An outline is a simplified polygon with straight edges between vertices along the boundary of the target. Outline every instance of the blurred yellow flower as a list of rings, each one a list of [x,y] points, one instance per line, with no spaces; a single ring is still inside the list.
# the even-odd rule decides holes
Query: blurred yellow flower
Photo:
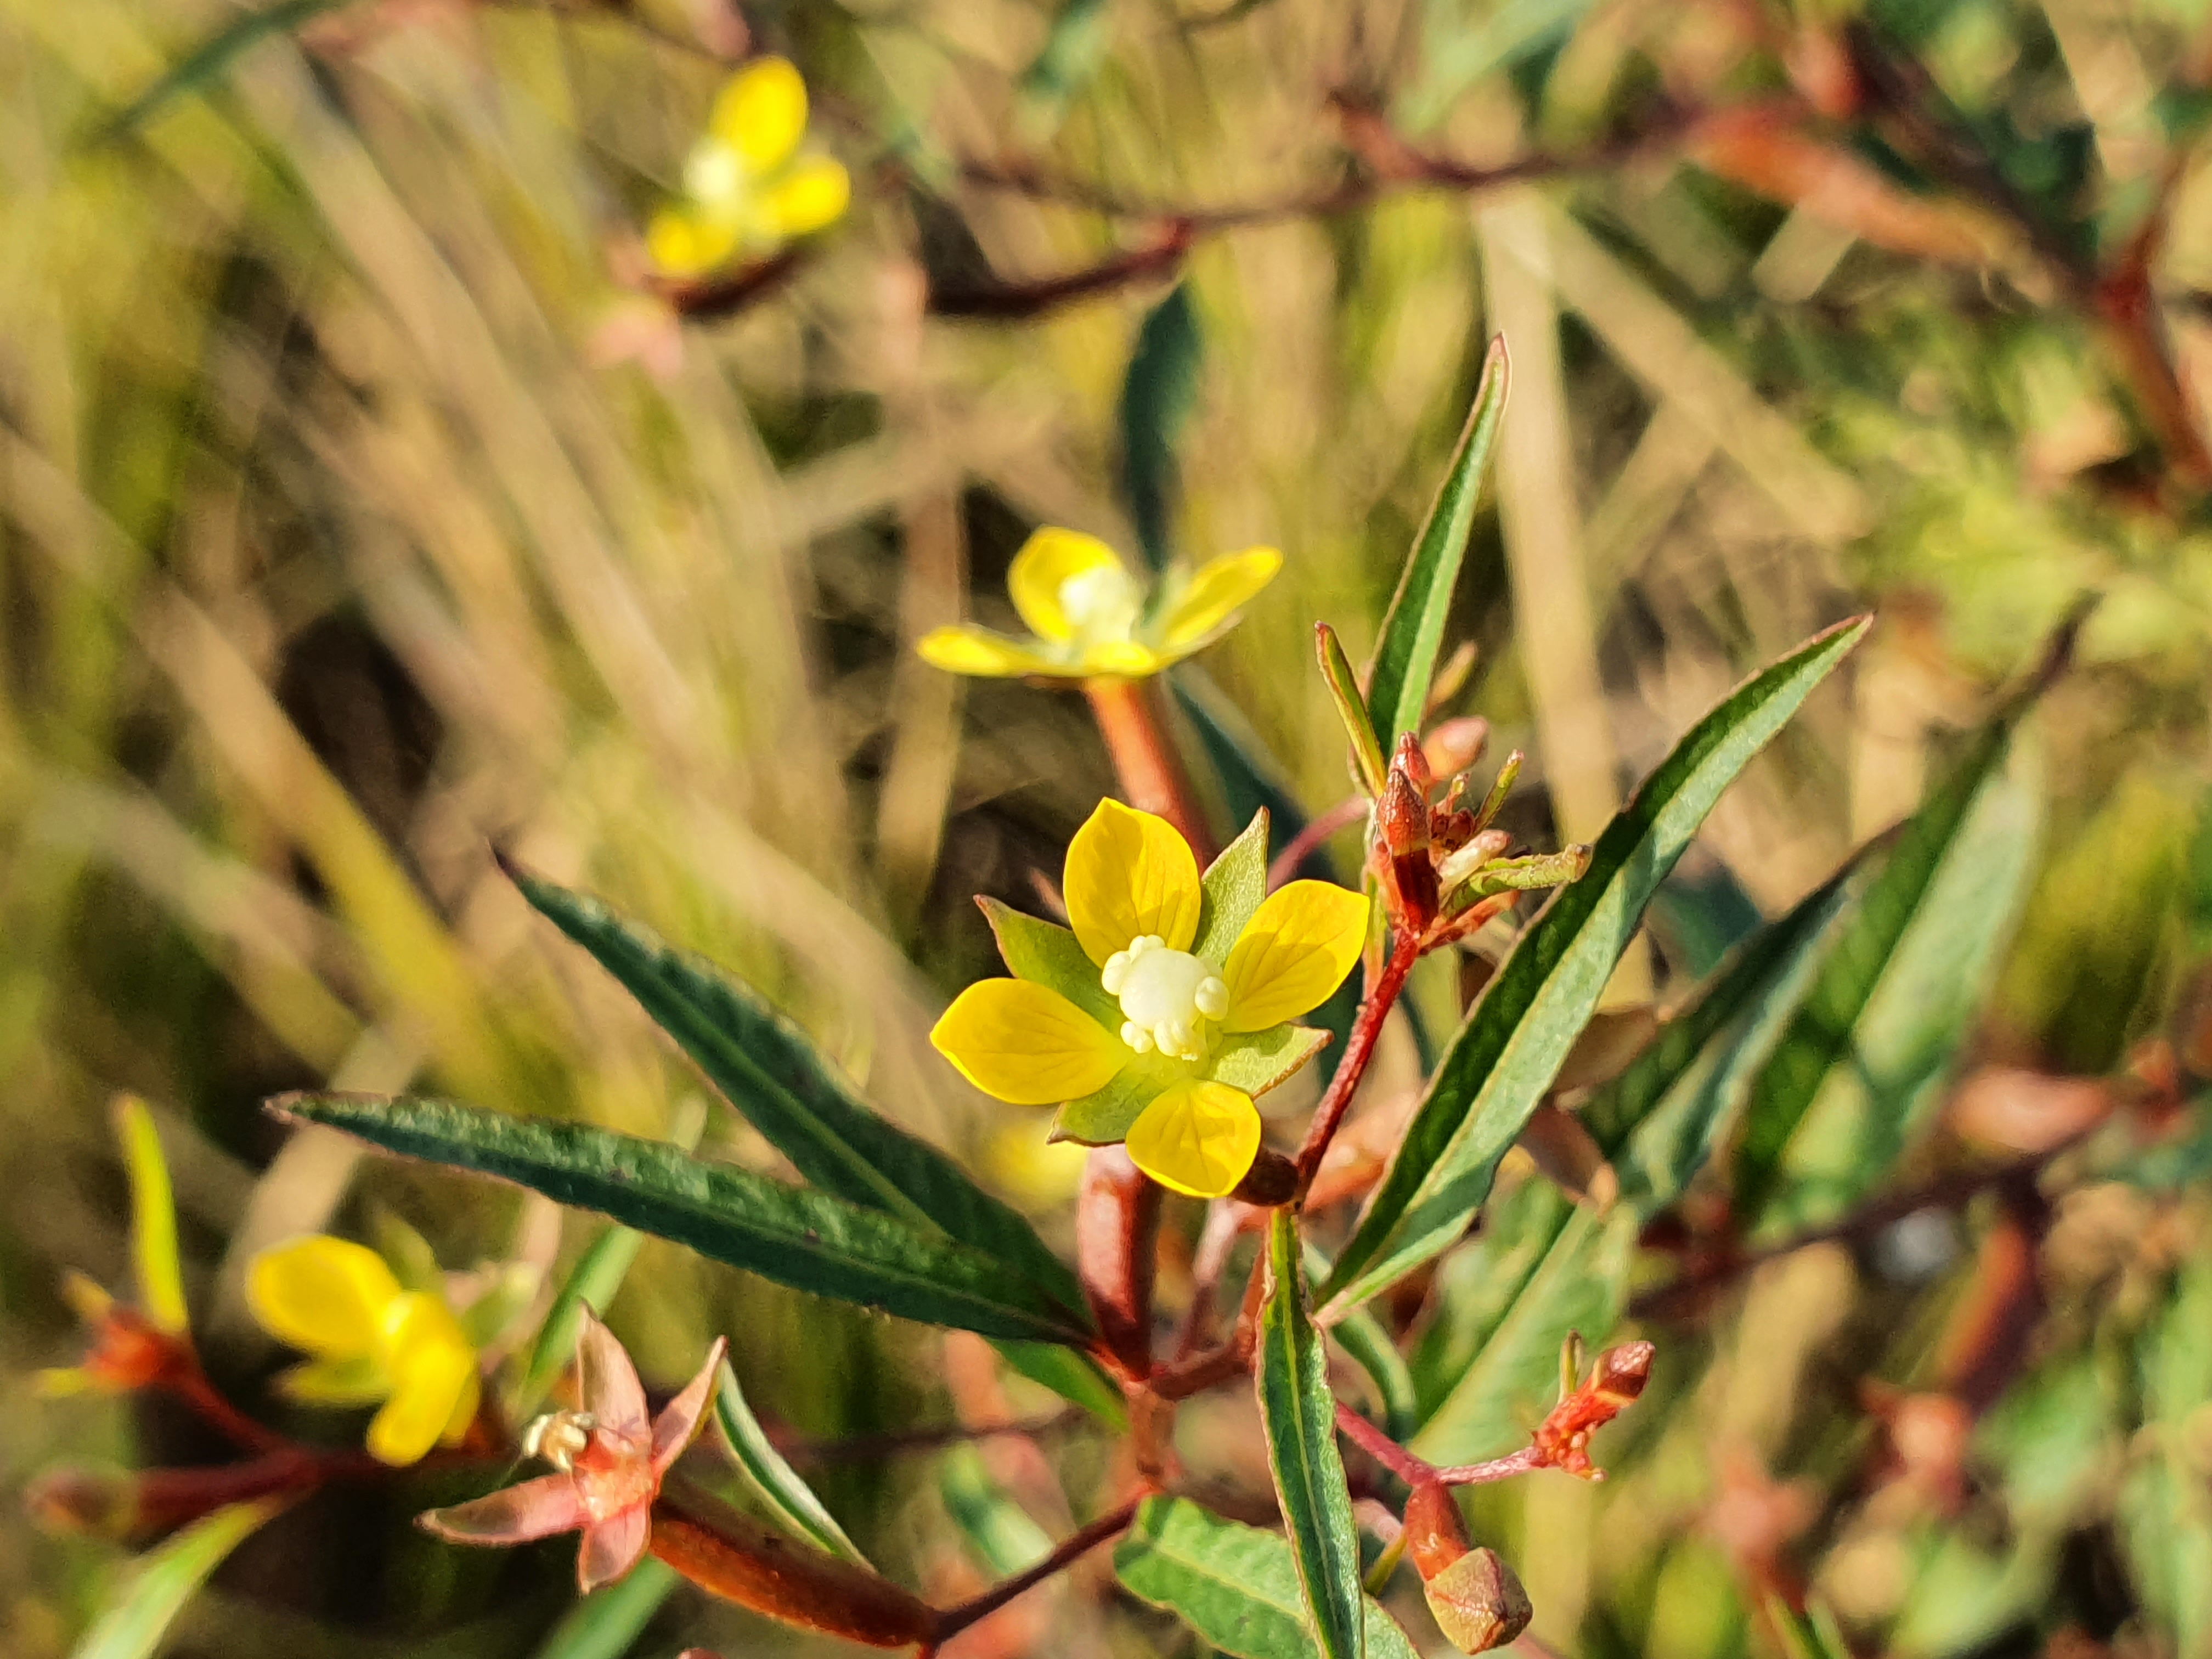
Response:
[[[1033,637],[1017,639],[973,625],[939,628],[920,641],[919,652],[933,665],[952,672],[980,677],[1137,678],[1155,674],[1211,643],[1234,623],[1237,611],[1264,588],[1281,568],[1281,553],[1264,545],[1218,557],[1193,571],[1172,576],[1161,592],[1152,596],[1112,549],[1096,538],[1054,526],[1037,530],[1018,552],[1008,574],[1009,597]]]
[[[1059,1132],[1095,1144],[1124,1139],[1131,1158],[1157,1182],[1192,1196],[1217,1197],[1237,1187],[1258,1154],[1261,1125],[1253,1096],[1282,1081],[1318,1048],[1322,1036],[1286,1024],[1325,1000],[1359,958],[1368,933],[1369,902],[1363,895],[1318,881],[1296,881],[1264,897],[1264,817],[1201,878],[1189,846],[1164,819],[1104,800],[1069,844],[1063,888],[1073,932],[998,908],[990,911],[1013,977],[983,981],[962,992],[933,1030],[932,1042],[978,1088],[1012,1104],[1065,1104]]]
[[[681,198],[657,212],[647,228],[647,249],[656,267],[668,275],[688,278],[710,272],[740,257],[759,258],[773,253],[792,240],[823,228],[842,216],[850,200],[850,181],[845,168],[832,157],[799,153],[808,123],[808,94],[797,69],[785,58],[757,58],[733,75],[716,100],[705,135],[694,146],[685,165]]]
[[[278,1379],[287,1393],[301,1401],[337,1406],[380,1404],[366,1436],[368,1450],[382,1462],[397,1466],[415,1463],[436,1443],[455,1444],[465,1435],[477,1411],[481,1383],[477,1351],[442,1297],[427,1290],[404,1290],[381,1256],[360,1244],[325,1236],[292,1239],[263,1251],[249,1264],[248,1303],[258,1323],[278,1339],[313,1356]]]

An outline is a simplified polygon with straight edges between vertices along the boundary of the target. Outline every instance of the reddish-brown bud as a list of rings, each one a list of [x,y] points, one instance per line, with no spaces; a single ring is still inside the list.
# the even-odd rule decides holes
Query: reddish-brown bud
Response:
[[[1297,1163],[1279,1152],[1262,1146],[1247,1173],[1234,1190],[1233,1197],[1245,1204],[1271,1208],[1289,1202],[1295,1194],[1297,1182]]]
[[[1593,1481],[1605,1478],[1589,1456],[1589,1443],[1594,1433],[1640,1397],[1647,1382],[1655,1351],[1652,1343],[1639,1340],[1613,1347],[1600,1356],[1587,1382],[1566,1394],[1533,1435],[1533,1444],[1547,1465]]]
[[[1449,778],[1464,771],[1478,761],[1486,748],[1489,730],[1487,720],[1475,715],[1444,720],[1431,728],[1422,742],[1422,754],[1431,776]]]
[[[1621,1409],[1638,1400],[1647,1383],[1656,1350],[1654,1343],[1638,1340],[1608,1350],[1599,1358],[1590,1387],[1594,1392]]]

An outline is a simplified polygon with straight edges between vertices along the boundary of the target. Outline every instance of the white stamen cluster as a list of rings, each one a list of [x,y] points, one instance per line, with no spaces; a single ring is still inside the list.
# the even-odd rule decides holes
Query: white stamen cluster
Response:
[[[1119,1033],[1127,1047],[1141,1055],[1157,1050],[1172,1058],[1194,1063],[1205,1058],[1210,1044],[1206,1022],[1218,1022],[1228,1014],[1229,989],[1212,965],[1191,953],[1169,949],[1161,936],[1146,934],[1110,957],[1102,969],[1101,982],[1107,994],[1116,998],[1126,1018]]]
[[[1060,586],[1058,601],[1077,639],[1085,642],[1124,641],[1131,639],[1142,609],[1143,591],[1135,580],[1118,564],[1099,564],[1071,575]]]
[[[562,1473],[572,1472],[574,1459],[587,1448],[592,1432],[598,1427],[596,1419],[589,1413],[563,1411],[540,1415],[527,1425],[522,1437],[522,1451],[526,1456],[538,1456]]]

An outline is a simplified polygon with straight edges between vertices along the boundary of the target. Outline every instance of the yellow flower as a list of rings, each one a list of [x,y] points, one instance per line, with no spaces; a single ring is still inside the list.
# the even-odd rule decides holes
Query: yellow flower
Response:
[[[750,63],[733,76],[717,98],[707,131],[686,160],[681,198],[656,213],[647,229],[647,250],[656,266],[669,275],[690,278],[714,270],[740,256],[763,258],[793,239],[822,229],[843,215],[850,198],[850,181],[845,168],[831,157],[799,153],[809,118],[806,88],[794,65],[781,58],[763,58]]]
[[[981,677],[1136,678],[1155,674],[1209,644],[1234,623],[1236,615],[1282,568],[1280,552],[1265,546],[1215,558],[1195,570],[1172,575],[1163,591],[1151,597],[1112,549],[1093,537],[1053,526],[1034,532],[1013,560],[1008,576],[1009,597],[1033,637],[1019,640],[975,626],[939,627],[920,641],[919,651],[931,664],[953,672]]]
[[[428,1290],[404,1290],[382,1257],[360,1244],[325,1236],[295,1238],[262,1251],[249,1265],[248,1303],[258,1323],[278,1339],[313,1356],[279,1378],[287,1393],[303,1401],[340,1407],[381,1403],[368,1431],[367,1448],[378,1460],[395,1466],[415,1463],[436,1443],[458,1443],[474,1420],[481,1392],[477,1348],[442,1297]]]
[[[1106,799],[1071,841],[1062,884],[1073,932],[982,900],[1014,978],[985,980],[961,993],[933,1030],[932,1042],[975,1086],[1011,1104],[1061,1105],[1054,1136],[1097,1145],[1124,1140],[1133,1161],[1160,1183],[1193,1196],[1216,1197],[1236,1188],[1257,1155],[1261,1126],[1253,1097],[1279,1083],[1316,1052],[1326,1035],[1286,1023],[1323,1002],[1358,959],[1369,932],[1367,898],[1324,882],[1297,881],[1266,894],[1267,821],[1263,812],[1201,878],[1190,848],[1164,820]]]

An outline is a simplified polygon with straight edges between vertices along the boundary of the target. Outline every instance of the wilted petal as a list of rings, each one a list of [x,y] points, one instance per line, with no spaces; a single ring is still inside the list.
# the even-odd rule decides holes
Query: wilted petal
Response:
[[[585,1594],[619,1579],[631,1570],[645,1553],[650,1536],[650,1508],[641,1503],[585,1529],[578,1562],[580,1590]]]
[[[593,1415],[602,1427],[624,1436],[641,1434],[647,1428],[648,1413],[645,1394],[633,1364],[622,1345],[587,1306],[581,1309],[577,1342],[579,1389],[584,1409]]]
[[[1231,1002],[1224,1029],[1234,1033],[1262,1030],[1310,1011],[1328,997],[1358,960],[1369,933],[1370,904],[1364,895],[1320,881],[1303,880],[1290,883],[1267,898],[1233,945],[1224,970]]]
[[[975,625],[937,627],[918,641],[916,650],[928,663],[947,672],[980,678],[1017,678],[1030,675],[1066,675],[1075,672],[1070,665],[1048,656],[1030,645]]]
[[[1103,799],[1071,840],[1065,866],[1063,891],[1071,924],[1086,954],[1099,966],[1141,935],[1159,936],[1171,951],[1187,951],[1195,935],[1203,900],[1195,857],[1184,838],[1164,818]]]
[[[1253,1099],[1242,1091],[1217,1082],[1189,1082],[1170,1088],[1147,1106],[1127,1134],[1126,1149],[1131,1159],[1150,1177],[1176,1192],[1204,1199],[1221,1196],[1234,1189],[1251,1167],[1261,1139],[1261,1123]]]
[[[679,1394],[655,1418],[653,1429],[652,1461],[656,1476],[665,1473],[699,1433],[726,1350],[726,1339],[716,1338],[701,1370]]]
[[[253,1258],[247,1273],[247,1302],[256,1319],[269,1332],[290,1346],[319,1354],[338,1356],[372,1353],[381,1341],[387,1310],[402,1292],[397,1279],[380,1256],[360,1244],[324,1235],[295,1239],[262,1251]]]
[[[968,987],[945,1012],[931,1032],[931,1042],[975,1086],[1010,1104],[1045,1105],[1076,1099],[1106,1085],[1133,1055],[1121,1040],[1059,992],[1026,981],[994,978]]]
[[[1237,611],[1270,582],[1282,568],[1282,555],[1272,547],[1261,546],[1213,559],[1195,571],[1166,615],[1158,636],[1166,649],[1179,655],[1200,647],[1224,627]]]
[[[467,1545],[499,1546],[518,1544],[582,1528],[587,1518],[573,1477],[562,1473],[533,1479],[463,1504],[428,1511],[417,1516],[417,1525],[447,1541]]]

